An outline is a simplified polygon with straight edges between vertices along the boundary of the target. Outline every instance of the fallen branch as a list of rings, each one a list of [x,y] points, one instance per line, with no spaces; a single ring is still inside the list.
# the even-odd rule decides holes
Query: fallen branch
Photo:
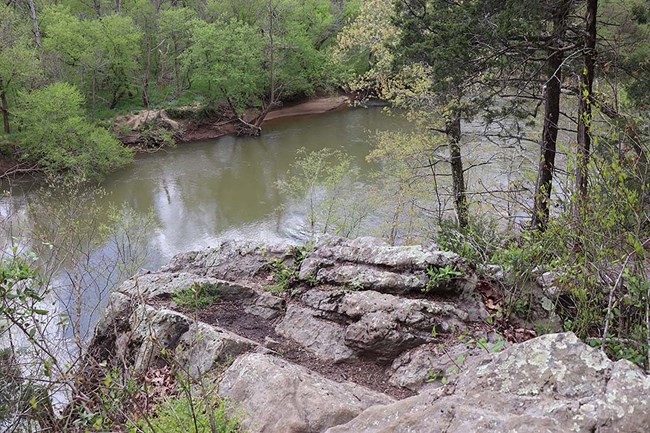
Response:
[[[22,174],[26,174],[42,172],[42,169],[36,164],[30,166],[26,163],[19,163],[1,173],[0,174],[0,179],[9,178]]]

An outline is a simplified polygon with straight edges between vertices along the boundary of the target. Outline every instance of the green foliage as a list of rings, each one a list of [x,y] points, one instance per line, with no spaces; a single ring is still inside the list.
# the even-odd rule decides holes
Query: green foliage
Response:
[[[294,266],[289,266],[280,259],[276,258],[269,263],[273,279],[275,283],[266,287],[269,292],[276,293],[287,292],[297,282],[298,272]]]
[[[9,100],[15,90],[28,88],[41,77],[41,67],[29,28],[14,8],[7,4],[1,4],[0,9],[0,15],[2,19],[0,23],[0,97],[5,101]],[[7,111],[3,113],[9,123],[9,111],[12,105],[7,101]]]
[[[351,158],[338,150],[326,148],[308,153],[304,148],[299,150],[297,158],[287,174],[286,178],[278,182],[279,189],[290,198],[304,200],[307,210],[307,220],[308,230],[311,235],[318,233],[333,233],[344,236],[353,236],[359,229],[362,223],[368,215],[368,208],[369,202],[365,196],[365,192],[360,190],[356,181],[358,177],[358,171],[353,167]]]
[[[135,26],[131,18],[118,14],[110,14],[97,19],[80,19],[64,6],[58,5],[45,8],[40,19],[44,30],[43,49],[62,60],[62,69],[71,72],[71,78],[78,77],[84,79],[75,83],[86,88],[90,87],[90,101],[95,107],[95,91],[100,90],[106,91],[109,108],[114,108],[118,101],[132,89],[138,65],[137,61],[138,49],[142,34]]]
[[[21,256],[15,246],[11,253],[0,259],[0,332],[7,326],[14,325],[21,327],[28,337],[33,338],[37,329],[36,319],[40,316],[46,316],[49,312],[40,305],[47,291],[43,286],[34,265],[36,259],[35,255]]]
[[[448,284],[454,280],[462,276],[463,272],[451,265],[447,265],[442,267],[429,266],[426,271],[428,278],[426,285],[422,290],[423,293],[428,293],[435,289]]]
[[[485,218],[480,219],[476,218],[470,218],[469,223],[466,227],[459,227],[456,221],[444,220],[440,223],[436,241],[443,250],[455,252],[470,262],[477,265],[492,263],[492,259],[497,250],[499,250],[504,240],[502,235],[498,230],[496,222]]]
[[[219,300],[220,294],[219,285],[212,283],[200,283],[196,282],[190,287],[174,293],[172,300],[178,305],[182,307],[186,307],[192,310],[202,309]]]
[[[264,42],[259,33],[255,28],[236,20],[225,22],[217,22],[209,24],[204,22],[197,22],[192,29],[192,44],[182,57],[182,61],[186,68],[190,69],[195,80],[202,82],[207,86],[209,92],[208,97],[211,102],[227,101],[238,114],[250,104],[255,104],[260,96],[265,85],[266,75],[263,71],[264,50]]]
[[[140,420],[129,430],[133,432],[152,433],[167,432],[171,433],[180,432],[205,433],[240,433],[237,419],[231,416],[226,401],[222,400],[208,404],[204,401],[196,398],[192,399],[182,396],[168,398],[169,399],[155,407],[153,418]]]
[[[95,127],[86,119],[82,107],[84,98],[74,86],[64,83],[56,83],[25,95],[18,112],[21,130],[18,136],[21,159],[36,164],[49,176],[55,176],[61,173],[88,178],[99,177],[129,162],[131,158],[131,152],[125,148],[104,128]]]

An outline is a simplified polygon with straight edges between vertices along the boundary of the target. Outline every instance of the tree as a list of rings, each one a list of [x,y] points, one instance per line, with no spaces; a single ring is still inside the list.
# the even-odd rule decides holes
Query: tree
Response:
[[[541,36],[545,46],[547,58],[545,67],[546,71],[546,80],[544,94],[544,118],[538,172],[534,195],[534,204],[532,212],[531,229],[535,230],[544,231],[548,223],[550,212],[550,201],[557,148],[557,139],[560,115],[560,104],[565,53],[568,47],[565,43],[569,22],[569,15],[573,10],[574,0],[556,0],[547,4],[548,9],[543,9],[551,28],[550,34]]]
[[[43,41],[44,49],[51,54],[56,56],[70,69],[62,71],[60,79],[71,72],[82,79],[78,83],[83,88],[85,84],[90,83],[91,91],[91,101],[94,113],[99,90],[108,91],[108,107],[113,109],[122,97],[129,92],[134,81],[138,65],[136,61],[139,43],[142,36],[129,17],[118,14],[109,15],[96,19],[81,19],[71,14],[70,10],[64,7],[53,6],[43,11],[43,25],[46,36]]]
[[[578,96],[579,106],[578,112],[576,173],[575,177],[577,200],[575,213],[577,221],[585,203],[588,191],[588,178],[589,156],[591,149],[591,129],[593,118],[590,98],[593,93],[593,88],[596,59],[597,23],[598,0],[587,0],[585,20],[584,49],[583,47],[584,68],[581,78]]]
[[[129,11],[129,15],[132,17],[133,21],[138,27],[142,34],[141,40],[145,43],[142,49],[138,66],[142,69],[141,98],[142,106],[149,108],[150,103],[149,92],[149,84],[152,66],[152,54],[156,57],[157,50],[152,46],[155,40],[155,35],[158,31],[159,18],[160,16],[159,12],[149,0],[138,0],[132,6]]]
[[[177,96],[180,95],[185,86],[181,74],[183,70],[181,64],[181,57],[187,48],[191,45],[192,29],[196,24],[197,19],[196,14],[192,9],[186,8],[172,8],[161,11],[160,17],[158,37],[163,48],[161,56],[162,57],[161,78],[169,63],[172,67],[175,90]]]
[[[263,70],[264,52],[264,43],[259,33],[252,27],[236,20],[208,24],[204,22],[197,22],[192,31],[192,44],[182,56],[184,66],[192,71],[193,78],[203,86],[211,103],[225,101],[233,112],[235,116],[242,120],[244,109],[251,105],[258,105],[266,83],[266,75]]]
[[[9,92],[21,88],[30,81],[40,76],[40,66],[36,51],[32,45],[28,30],[18,15],[12,7],[2,4],[0,8],[0,14],[3,18],[0,24],[0,107],[3,119],[3,129],[6,134],[10,133],[10,125],[8,99]]]
[[[49,176],[56,176],[62,173],[90,178],[98,177],[127,163],[131,157],[131,152],[125,148],[105,129],[94,125],[87,120],[82,109],[84,99],[80,92],[72,85],[65,83],[55,83],[42,89],[36,90],[24,96],[18,114],[21,130],[18,136],[20,158],[34,163]]]
[[[478,107],[486,104],[490,94],[484,90],[483,72],[489,68],[489,61],[482,56],[484,50],[480,44],[481,34],[488,31],[484,25],[484,13],[481,2],[467,2],[459,3],[440,1],[402,0],[396,4],[394,22],[399,30],[398,42],[392,50],[395,58],[393,64],[402,69],[408,68],[415,63],[421,65],[420,71],[424,72],[424,80],[428,81],[428,85],[418,88],[419,94],[413,91],[413,86],[407,82],[401,91],[407,95],[401,99],[409,109],[423,113],[435,113],[424,127],[432,133],[442,133],[447,137],[448,159],[451,168],[452,194],[459,225],[466,228],[469,221],[469,214],[461,146],[463,136],[462,121],[473,119]],[[435,118],[442,119],[441,125]]]

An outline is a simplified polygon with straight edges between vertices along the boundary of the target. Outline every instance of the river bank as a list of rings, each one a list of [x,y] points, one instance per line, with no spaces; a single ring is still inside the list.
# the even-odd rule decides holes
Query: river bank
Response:
[[[165,145],[155,138],[157,134],[151,134],[157,130],[167,131],[166,136],[172,134],[175,141],[179,143],[217,139],[228,135],[249,135],[241,130],[242,125],[247,126],[254,123],[259,113],[253,110],[247,111],[241,120],[226,108],[222,107],[208,113],[203,106],[195,105],[175,109],[144,110],[123,116],[118,116],[115,120],[114,131],[122,143],[139,151],[146,151],[158,148]],[[297,103],[279,107],[268,112],[264,118],[262,125],[278,120],[325,113],[348,108],[353,98],[348,95],[338,95],[332,96],[318,97]]]
[[[227,110],[221,109],[209,111],[210,115],[205,117],[206,108],[198,104],[174,109],[141,110],[116,117],[112,128],[115,135],[124,145],[134,150],[136,154],[151,153],[164,147],[171,142],[184,143],[218,139],[226,136],[241,135],[238,129],[238,119]],[[272,110],[265,116],[262,126],[282,120],[343,110],[349,107],[355,97],[345,94],[330,96],[321,96],[281,106]],[[33,167],[26,167],[24,163],[6,156],[0,156],[0,179],[9,178],[27,173],[34,173]],[[243,121],[252,122],[259,113],[250,109],[245,115]]]

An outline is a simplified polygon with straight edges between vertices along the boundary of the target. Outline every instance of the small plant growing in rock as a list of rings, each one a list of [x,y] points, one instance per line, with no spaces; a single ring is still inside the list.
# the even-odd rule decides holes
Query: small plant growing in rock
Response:
[[[463,275],[463,272],[451,265],[447,265],[443,267],[429,266],[426,271],[426,273],[429,279],[428,280],[425,287],[422,289],[423,293],[428,293],[435,288],[448,283],[454,279]]]
[[[297,272],[294,268],[287,265],[280,259],[276,258],[269,263],[271,269],[273,281],[276,283],[265,287],[269,292],[276,293],[288,291],[297,280]]]
[[[468,348],[454,357],[445,347],[442,343],[437,346],[448,358],[452,365],[445,369],[432,369],[427,372],[427,376],[424,382],[429,383],[439,381],[443,385],[447,383],[450,377],[461,373],[468,356],[472,354],[473,349],[477,348],[483,350],[488,353],[497,353],[504,349],[506,341],[499,335],[494,343],[490,343],[487,337],[477,338],[470,334],[469,329],[465,329],[456,339]],[[437,332],[434,326],[431,334],[434,339],[437,335]]]
[[[364,286],[362,282],[358,281],[354,281],[350,283],[345,285],[345,290],[352,291],[359,291],[364,290]]]
[[[294,261],[294,267],[299,268],[302,263],[313,250],[314,252],[315,246],[312,241],[309,241],[304,244],[299,246],[295,246],[291,248],[291,253],[293,257]]]
[[[211,283],[201,283],[195,282],[192,286],[176,293],[173,297],[173,301],[180,306],[189,308],[193,310],[204,308],[220,299],[219,288],[217,284]]]

